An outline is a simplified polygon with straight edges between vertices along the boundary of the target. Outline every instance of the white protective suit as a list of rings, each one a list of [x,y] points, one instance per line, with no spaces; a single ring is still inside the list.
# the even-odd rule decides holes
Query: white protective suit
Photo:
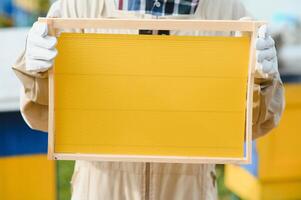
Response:
[[[217,199],[215,165],[178,164],[104,162],[99,162],[77,161],[72,180],[73,200],[187,200],[206,200]],[[25,70],[25,60],[23,55],[13,67],[17,75],[22,82],[25,89],[21,98],[21,110],[24,117],[30,126],[35,129],[47,131],[48,101],[48,91],[47,72],[43,73],[39,73],[29,72]],[[253,127],[254,137],[258,137],[264,135],[278,124],[283,108],[283,89],[279,75],[267,80],[257,76],[254,92],[254,110]],[[153,16],[116,10],[114,4],[114,0],[59,0],[54,3],[49,12],[48,17],[81,18],[96,18],[100,17],[123,18],[152,18]],[[233,19],[237,20],[248,15],[243,5],[237,0],[200,0],[199,5],[194,15],[179,17],[201,19]],[[182,35],[228,35],[231,33],[220,33],[193,31],[171,31],[171,34]],[[90,29],[83,32],[122,33],[127,33],[138,34],[138,30],[92,30]],[[165,17],[168,18],[180,18],[178,17]]]

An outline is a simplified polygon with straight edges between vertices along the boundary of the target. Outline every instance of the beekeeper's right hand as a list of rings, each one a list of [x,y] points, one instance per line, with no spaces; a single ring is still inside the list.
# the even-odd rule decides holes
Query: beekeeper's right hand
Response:
[[[26,70],[32,72],[44,72],[51,68],[52,66],[57,53],[56,47],[57,41],[56,37],[52,36],[48,36],[48,27],[46,23],[37,22],[33,24],[33,26],[29,32],[27,40],[26,50],[25,54]]]

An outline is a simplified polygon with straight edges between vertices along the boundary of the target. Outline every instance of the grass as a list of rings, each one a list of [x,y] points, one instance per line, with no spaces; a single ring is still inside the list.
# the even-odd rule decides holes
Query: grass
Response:
[[[60,200],[70,200],[71,198],[71,187],[70,183],[73,171],[74,165],[74,161],[57,161],[57,199]]]

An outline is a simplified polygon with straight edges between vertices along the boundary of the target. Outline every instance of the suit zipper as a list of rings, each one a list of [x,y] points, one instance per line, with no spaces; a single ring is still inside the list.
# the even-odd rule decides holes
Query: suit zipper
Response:
[[[150,167],[151,163],[146,163],[145,168],[145,200],[150,200]],[[152,30],[152,35],[158,35],[158,30]],[[156,16],[156,20],[157,19],[160,17]]]
[[[146,163],[145,168],[145,200],[150,200],[150,163]]]

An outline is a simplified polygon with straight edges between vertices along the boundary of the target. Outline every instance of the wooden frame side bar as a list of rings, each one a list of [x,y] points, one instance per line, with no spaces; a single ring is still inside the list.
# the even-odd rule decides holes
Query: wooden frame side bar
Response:
[[[54,100],[55,96],[54,87],[55,87],[54,82],[54,66],[53,64],[53,68],[48,71],[48,75],[49,91],[49,106],[48,113],[49,111],[48,118],[48,159],[51,160],[56,159],[54,158],[55,148],[55,135],[54,137],[55,131],[55,117]],[[55,36],[56,34],[56,29],[54,28],[53,27],[52,21],[47,21],[47,23],[49,31],[49,35]]]
[[[250,164],[252,161],[252,145],[253,135],[252,137],[253,131],[252,132],[253,126],[253,92],[254,88],[255,70],[257,62],[256,61],[256,52],[255,45],[257,37],[257,34],[258,30],[262,24],[254,24],[253,31],[250,36],[251,41],[250,42],[249,70],[247,95],[247,99],[246,120],[246,127],[245,150],[246,164]]]
[[[266,23],[262,21],[249,21],[227,20],[195,20],[163,19],[111,19],[101,18],[93,19],[83,18],[79,19],[67,18],[39,18],[39,22],[51,24],[54,29],[83,29],[87,28],[122,29],[141,29],[164,30],[191,30],[214,31],[234,31],[253,32],[255,26],[262,25]]]

